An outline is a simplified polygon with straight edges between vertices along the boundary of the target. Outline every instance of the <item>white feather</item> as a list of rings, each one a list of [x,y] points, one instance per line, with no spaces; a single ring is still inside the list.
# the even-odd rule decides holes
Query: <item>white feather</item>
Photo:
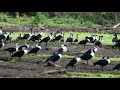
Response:
[[[50,34],[49,36],[51,41],[53,38]]]
[[[110,63],[110,59],[107,59],[108,63]]]
[[[61,54],[60,54],[57,55],[60,57],[61,60],[62,56]]]
[[[77,63],[81,61],[81,58],[77,57],[76,56]]]
[[[43,32],[41,32],[40,35],[43,36]]]
[[[28,52],[28,50],[24,50],[24,54],[27,54]]]
[[[95,47],[93,48],[96,53],[98,49]]]
[[[93,41],[94,40],[97,38],[95,36],[91,36],[93,37]]]
[[[40,50],[41,48],[41,46],[35,46],[38,47]]]
[[[16,47],[16,51],[18,51],[18,47]]]
[[[61,46],[63,50],[63,52],[67,52],[67,49],[64,45],[63,43]]]
[[[90,55],[94,57],[95,56],[94,52],[90,52],[92,53]]]
[[[5,38],[7,38],[7,34],[4,34]]]
[[[87,39],[88,42],[91,42],[89,41],[91,40]]]
[[[2,44],[4,47],[4,42]]]
[[[2,32],[4,31],[0,30],[0,35],[4,33]]]

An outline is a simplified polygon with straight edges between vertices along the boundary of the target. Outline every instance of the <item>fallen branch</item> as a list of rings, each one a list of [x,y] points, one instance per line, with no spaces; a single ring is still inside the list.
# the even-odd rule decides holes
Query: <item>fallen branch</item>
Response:
[[[50,70],[43,73],[44,74],[53,74],[58,73],[62,73],[62,74],[67,72],[66,69],[61,69],[63,70]]]
[[[120,23],[117,24],[112,27],[114,29],[118,27],[119,25],[120,27]]]
[[[46,66],[57,67],[62,67],[62,66],[55,64],[49,61]]]

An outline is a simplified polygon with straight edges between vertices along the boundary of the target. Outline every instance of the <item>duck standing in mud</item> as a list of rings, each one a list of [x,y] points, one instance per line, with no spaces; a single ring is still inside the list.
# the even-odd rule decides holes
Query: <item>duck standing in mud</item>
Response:
[[[109,64],[110,62],[109,56],[105,57],[104,56],[102,60],[99,60],[94,63],[93,62],[94,66],[93,67],[97,65],[100,65],[102,69],[103,72],[103,67]]]

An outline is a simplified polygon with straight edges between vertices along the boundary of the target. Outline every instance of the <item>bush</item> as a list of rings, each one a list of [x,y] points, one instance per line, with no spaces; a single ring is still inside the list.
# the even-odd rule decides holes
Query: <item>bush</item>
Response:
[[[43,14],[44,13],[38,12],[34,18],[33,23],[33,24],[37,24],[38,26],[39,23],[44,24],[48,18],[48,17]]]
[[[94,21],[97,20],[93,18],[96,16],[91,13],[90,16],[86,14],[89,14],[87,13],[70,13],[72,14],[65,12],[67,13],[62,14],[64,13],[59,14],[61,13],[55,13],[55,16],[51,18],[49,16],[47,13],[48,12],[38,12],[33,16],[29,16],[26,14],[24,14],[18,18],[14,18],[10,17],[7,13],[0,13],[0,21],[4,22],[8,22],[4,24],[9,24],[7,25],[12,24],[27,25],[31,25],[35,26],[39,24],[43,24],[47,26],[57,27],[60,28],[64,28],[69,29],[76,28],[89,27],[98,26],[97,22]]]
[[[10,17],[7,15],[3,13],[0,13],[0,22],[7,22],[8,21]]]

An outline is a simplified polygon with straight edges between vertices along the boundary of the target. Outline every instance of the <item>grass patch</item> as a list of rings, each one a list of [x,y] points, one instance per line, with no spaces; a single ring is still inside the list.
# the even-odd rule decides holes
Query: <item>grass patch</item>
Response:
[[[120,73],[116,74],[105,72],[92,73],[86,72],[68,72],[68,74],[66,75],[62,75],[66,78],[120,78],[120,74],[118,74]]]
[[[36,54],[31,54],[29,55],[25,55],[22,57],[22,61],[26,61],[37,60],[46,59],[50,56],[52,55],[39,54],[34,55]],[[12,58],[9,54],[4,55],[6,54],[2,55],[0,55],[0,60],[3,61],[13,61],[11,60],[15,61],[19,61],[20,59],[17,57]],[[65,54],[65,56],[64,54],[62,59],[69,58],[73,58],[75,56],[70,56]]]
[[[101,26],[90,21],[85,21],[82,19],[81,21],[81,19],[67,18],[62,18],[64,17],[60,18],[57,17],[49,19],[44,23],[48,25],[48,26],[59,27],[57,28],[68,29],[77,29],[82,28],[95,27],[101,27]],[[80,23],[83,22],[82,24]]]
[[[73,38],[75,39],[77,34],[79,34],[79,39],[78,37],[79,41],[85,39],[86,36],[92,36],[90,35],[95,34],[99,36],[99,35],[103,35],[104,36],[103,41],[102,41],[104,45],[113,45],[112,40],[113,36],[114,38],[113,34],[104,34],[92,33],[78,32],[74,32],[74,34]],[[21,34],[27,33],[29,32],[15,32],[11,35],[13,36],[12,39],[13,41],[17,39],[16,38]],[[70,36],[70,32],[65,32],[64,40],[66,41],[66,39]],[[47,35],[47,33],[45,32],[43,37],[42,38],[46,37]],[[120,35],[118,35],[118,38],[120,38]],[[39,33],[38,31],[37,33]],[[9,32],[8,31],[8,33],[9,33]]]
[[[46,59],[50,56],[52,55],[43,54],[39,53],[41,54],[38,54],[34,55],[36,54],[25,55],[22,57],[22,61],[26,61],[37,60]],[[1,55],[3,54],[0,55],[0,60],[3,61],[7,61],[16,60],[16,61],[20,59],[18,58],[10,58],[12,57],[8,54]],[[72,55],[64,54],[61,60],[64,59],[62,60],[67,59],[71,59],[75,57],[75,55]],[[111,61],[120,61],[120,58],[110,58]],[[102,57],[95,57],[91,60],[96,60],[94,61],[102,59]]]
[[[2,55],[0,55],[0,61],[11,61],[12,59],[9,54],[4,55],[6,54]]]
[[[42,58],[48,58],[46,57],[50,55],[46,55],[38,54],[36,55],[25,55],[23,58],[23,60],[27,60],[38,59],[38,60]],[[103,35],[104,36],[104,40],[103,43],[107,45],[112,45],[112,41],[111,41],[113,37],[113,35],[111,34],[99,34],[95,33],[98,35]],[[94,33],[88,33],[80,32],[74,32],[74,40],[76,38],[76,34],[78,33],[79,35],[79,41],[84,39],[86,35],[87,36],[90,36]],[[12,38],[12,42],[14,42],[14,40],[20,35],[18,34],[23,34],[28,32],[14,32],[12,36],[14,36]],[[54,42],[51,42],[47,45],[50,46],[55,46],[59,47],[62,43],[58,42],[52,43]],[[70,53],[66,53],[68,54],[63,55],[63,58],[73,58],[74,56],[74,55]],[[11,56],[9,56],[1,55],[0,58],[1,59],[5,60],[3,61],[8,61],[12,59],[10,58],[11,59],[7,58]],[[66,40],[68,36],[69,38],[70,33],[71,32],[65,32],[65,40]],[[111,61],[120,61],[120,58],[110,58]],[[95,57],[91,60],[98,60],[102,59],[102,57]],[[36,44],[37,42],[37,41],[33,43],[32,41],[28,41],[30,45],[32,44]],[[27,41],[28,40],[24,41],[17,41],[15,42],[23,43]],[[47,34],[45,31],[44,35],[45,36],[41,38],[43,38],[47,36]],[[118,35],[118,38],[120,38],[120,35]],[[11,42],[7,42],[5,43],[9,43]],[[9,33],[8,31],[7,33]],[[37,33],[39,33],[38,31]]]
[[[110,58],[111,61],[120,61],[120,58]],[[102,59],[102,57],[94,57],[93,60],[98,60]]]

